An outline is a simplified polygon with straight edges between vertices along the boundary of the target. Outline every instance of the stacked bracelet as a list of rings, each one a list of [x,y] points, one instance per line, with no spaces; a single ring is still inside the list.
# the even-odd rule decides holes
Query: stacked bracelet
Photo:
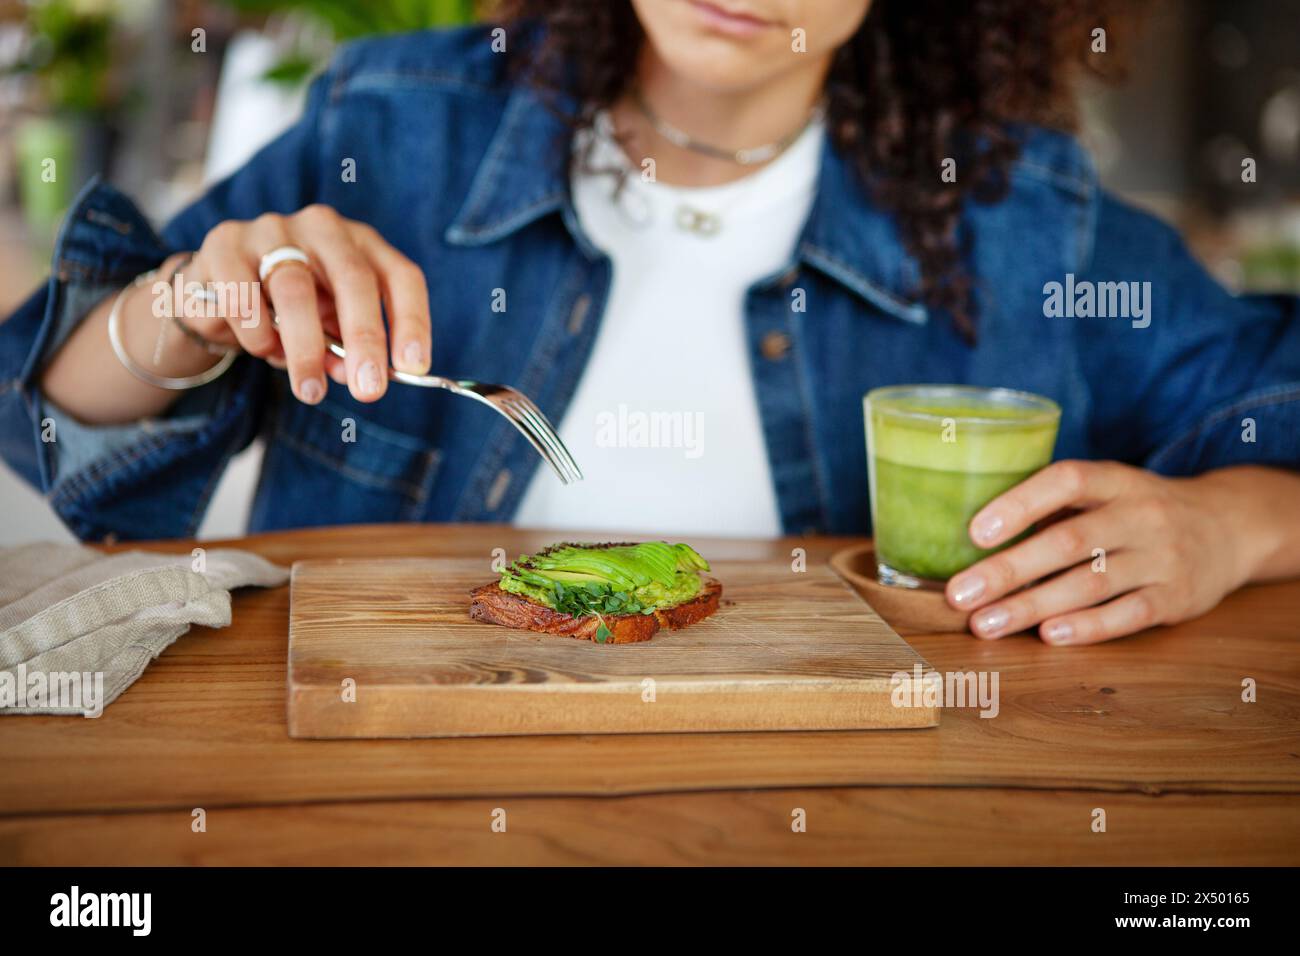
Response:
[[[209,352],[224,356],[214,366],[197,375],[182,377],[170,377],[157,375],[137,364],[127,352],[122,339],[121,328],[121,315],[124,302],[128,294],[141,286],[155,282],[160,270],[154,269],[139,276],[119,293],[110,312],[108,322],[108,332],[110,343],[119,361],[130,374],[149,385],[170,390],[186,390],[195,388],[211,382],[226,372],[238,356],[238,348],[221,346],[204,339],[173,315],[172,319],[179,328]]]

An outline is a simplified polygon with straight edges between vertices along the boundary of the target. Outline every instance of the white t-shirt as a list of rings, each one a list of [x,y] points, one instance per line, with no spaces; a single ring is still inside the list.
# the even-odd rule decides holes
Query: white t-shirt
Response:
[[[663,536],[702,534],[756,537],[778,536],[782,530],[750,370],[743,312],[748,287],[788,265],[814,198],[825,126],[815,122],[775,161],[740,180],[717,187],[689,188],[644,181],[641,168],[633,168],[617,201],[611,174],[575,172],[572,185],[576,210],[586,235],[613,260],[612,287],[591,356],[558,431],[584,473],[585,481],[563,487],[546,468],[537,469],[514,520],[524,527],[628,531]],[[629,168],[627,158],[609,136],[609,120],[601,117],[589,166]],[[697,213],[714,216],[719,229],[709,237],[678,224]]]

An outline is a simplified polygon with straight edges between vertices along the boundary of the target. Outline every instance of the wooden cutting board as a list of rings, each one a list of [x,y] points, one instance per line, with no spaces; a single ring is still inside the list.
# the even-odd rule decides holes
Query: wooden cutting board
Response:
[[[938,721],[937,708],[893,706],[891,676],[927,664],[826,566],[795,573],[785,562],[716,562],[711,573],[724,585],[722,605],[714,616],[681,631],[661,631],[647,643],[607,645],[504,628],[468,619],[469,590],[496,578],[485,560],[432,559],[305,561],[293,565],[288,670],[288,727],[294,737],[377,737],[893,728],[934,726]]]

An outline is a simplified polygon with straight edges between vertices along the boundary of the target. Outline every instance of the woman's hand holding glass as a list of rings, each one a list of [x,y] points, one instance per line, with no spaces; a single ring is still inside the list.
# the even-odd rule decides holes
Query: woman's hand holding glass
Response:
[[[951,606],[971,613],[968,626],[977,637],[994,639],[1035,627],[1044,641],[1059,645],[1091,644],[1123,636],[1154,625],[1174,623],[1204,613],[1241,584],[1266,577],[1275,551],[1281,548],[1276,515],[1249,490],[1255,480],[1285,481],[1287,476],[1259,475],[1268,469],[1241,467],[1183,479],[1169,478],[1119,463],[1069,460],[1054,463],[993,500],[973,517],[969,526],[970,539],[980,548],[995,547],[1042,522],[1048,522],[1025,540],[981,560],[948,580],[945,593]]]

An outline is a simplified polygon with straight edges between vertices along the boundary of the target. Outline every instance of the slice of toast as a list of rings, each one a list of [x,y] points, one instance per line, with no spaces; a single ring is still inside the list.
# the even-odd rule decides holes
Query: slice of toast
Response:
[[[601,620],[594,616],[577,617],[557,611],[522,596],[502,590],[496,582],[473,589],[469,612],[472,619],[508,627],[595,641]],[[702,590],[691,600],[647,614],[603,614],[604,623],[611,633],[604,643],[634,643],[648,640],[662,628],[674,630],[688,626],[709,616],[718,609],[722,588],[718,581],[707,577],[702,579]]]

